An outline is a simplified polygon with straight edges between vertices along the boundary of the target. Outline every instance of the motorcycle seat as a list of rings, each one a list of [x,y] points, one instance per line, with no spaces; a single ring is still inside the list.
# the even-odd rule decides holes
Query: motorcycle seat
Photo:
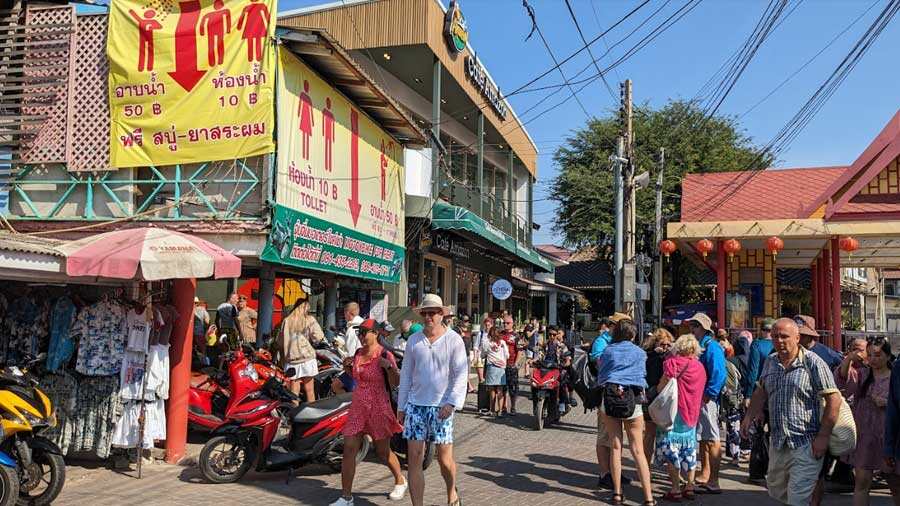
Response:
[[[333,414],[340,409],[350,404],[352,396],[350,393],[346,393],[315,401],[311,403],[305,403],[289,411],[288,415],[291,420],[298,423],[311,423],[316,422]]]
[[[216,389],[214,382],[208,375],[201,373],[192,372],[190,383],[190,388],[191,388],[203,391],[215,391]]]

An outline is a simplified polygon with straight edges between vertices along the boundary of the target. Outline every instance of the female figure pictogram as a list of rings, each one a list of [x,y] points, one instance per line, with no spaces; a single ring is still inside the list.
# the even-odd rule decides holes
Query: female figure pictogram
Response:
[[[298,109],[299,123],[299,128],[302,138],[302,155],[305,160],[309,160],[309,153],[310,139],[314,125],[313,110],[312,100],[309,95],[309,82],[304,80],[303,85],[304,91],[300,93],[299,98],[300,101]]]
[[[206,14],[201,20],[199,30],[201,36],[206,35],[208,42],[208,62],[210,67],[223,64],[224,58],[224,35],[231,32],[231,19],[230,10],[225,8],[223,0],[215,0],[213,6],[214,10]]]
[[[380,159],[380,171],[381,169],[380,178],[381,201],[386,200],[386,178],[387,172],[388,162],[387,158],[385,154],[385,144],[384,139],[381,140]]]
[[[153,9],[147,9],[144,13],[144,17],[139,16],[135,11],[130,9],[129,13],[136,22],[139,32],[139,44],[138,71],[152,71],[154,63],[154,53],[153,30],[161,29],[162,25],[155,18],[156,14]]]
[[[263,41],[267,36],[270,14],[265,4],[258,0],[250,0],[251,3],[245,6],[238,21],[237,28],[239,30],[243,29],[242,38],[247,41],[248,55],[248,62],[261,61],[263,54]]]
[[[328,173],[332,171],[333,163],[333,158],[332,151],[335,133],[335,119],[331,109],[331,102],[330,98],[326,98],[326,106],[322,113],[322,132],[325,142],[325,169]]]

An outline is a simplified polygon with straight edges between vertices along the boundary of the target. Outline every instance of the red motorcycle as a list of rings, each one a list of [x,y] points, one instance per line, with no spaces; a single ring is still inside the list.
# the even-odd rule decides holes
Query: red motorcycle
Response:
[[[223,423],[230,408],[235,404],[243,401],[245,397],[259,391],[269,378],[274,378],[278,381],[284,381],[284,374],[271,364],[271,356],[265,351],[237,350],[226,355],[227,373],[211,367],[192,373],[189,397],[188,422],[191,427],[200,430],[212,430]]]
[[[564,369],[554,360],[544,360],[534,363],[531,381],[531,390],[536,430],[542,430],[545,425],[554,423],[571,410],[568,379],[563,376]]]
[[[339,473],[342,464],[344,439],[342,433],[348,417],[352,394],[343,394],[294,407],[297,397],[276,380],[270,378],[260,391],[260,395],[236,403],[227,410],[225,423],[213,430],[211,438],[202,449],[199,459],[200,471],[208,481],[215,483],[232,483],[238,481],[254,466],[260,472],[291,470],[310,463],[322,463]],[[367,438],[363,438],[363,443],[356,457],[358,463],[368,454],[370,444]],[[277,439],[281,425],[290,425],[286,436]]]

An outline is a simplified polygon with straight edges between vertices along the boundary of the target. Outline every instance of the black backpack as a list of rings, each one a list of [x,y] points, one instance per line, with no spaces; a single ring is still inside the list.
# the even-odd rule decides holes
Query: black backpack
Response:
[[[634,389],[629,386],[625,386],[613,383],[608,383],[603,386],[602,394],[604,410],[607,416],[619,419],[628,419],[633,415],[637,402]]]

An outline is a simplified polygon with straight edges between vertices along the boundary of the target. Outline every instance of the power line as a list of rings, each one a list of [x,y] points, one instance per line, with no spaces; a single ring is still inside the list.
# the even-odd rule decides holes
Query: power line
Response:
[[[594,56],[587,42],[587,40],[571,5],[570,0],[565,0],[566,6],[573,22],[578,32],[583,44],[588,47],[587,52],[595,68],[602,78],[604,85],[613,101],[617,102],[618,100],[605,76],[604,77],[599,66],[598,61]]]

